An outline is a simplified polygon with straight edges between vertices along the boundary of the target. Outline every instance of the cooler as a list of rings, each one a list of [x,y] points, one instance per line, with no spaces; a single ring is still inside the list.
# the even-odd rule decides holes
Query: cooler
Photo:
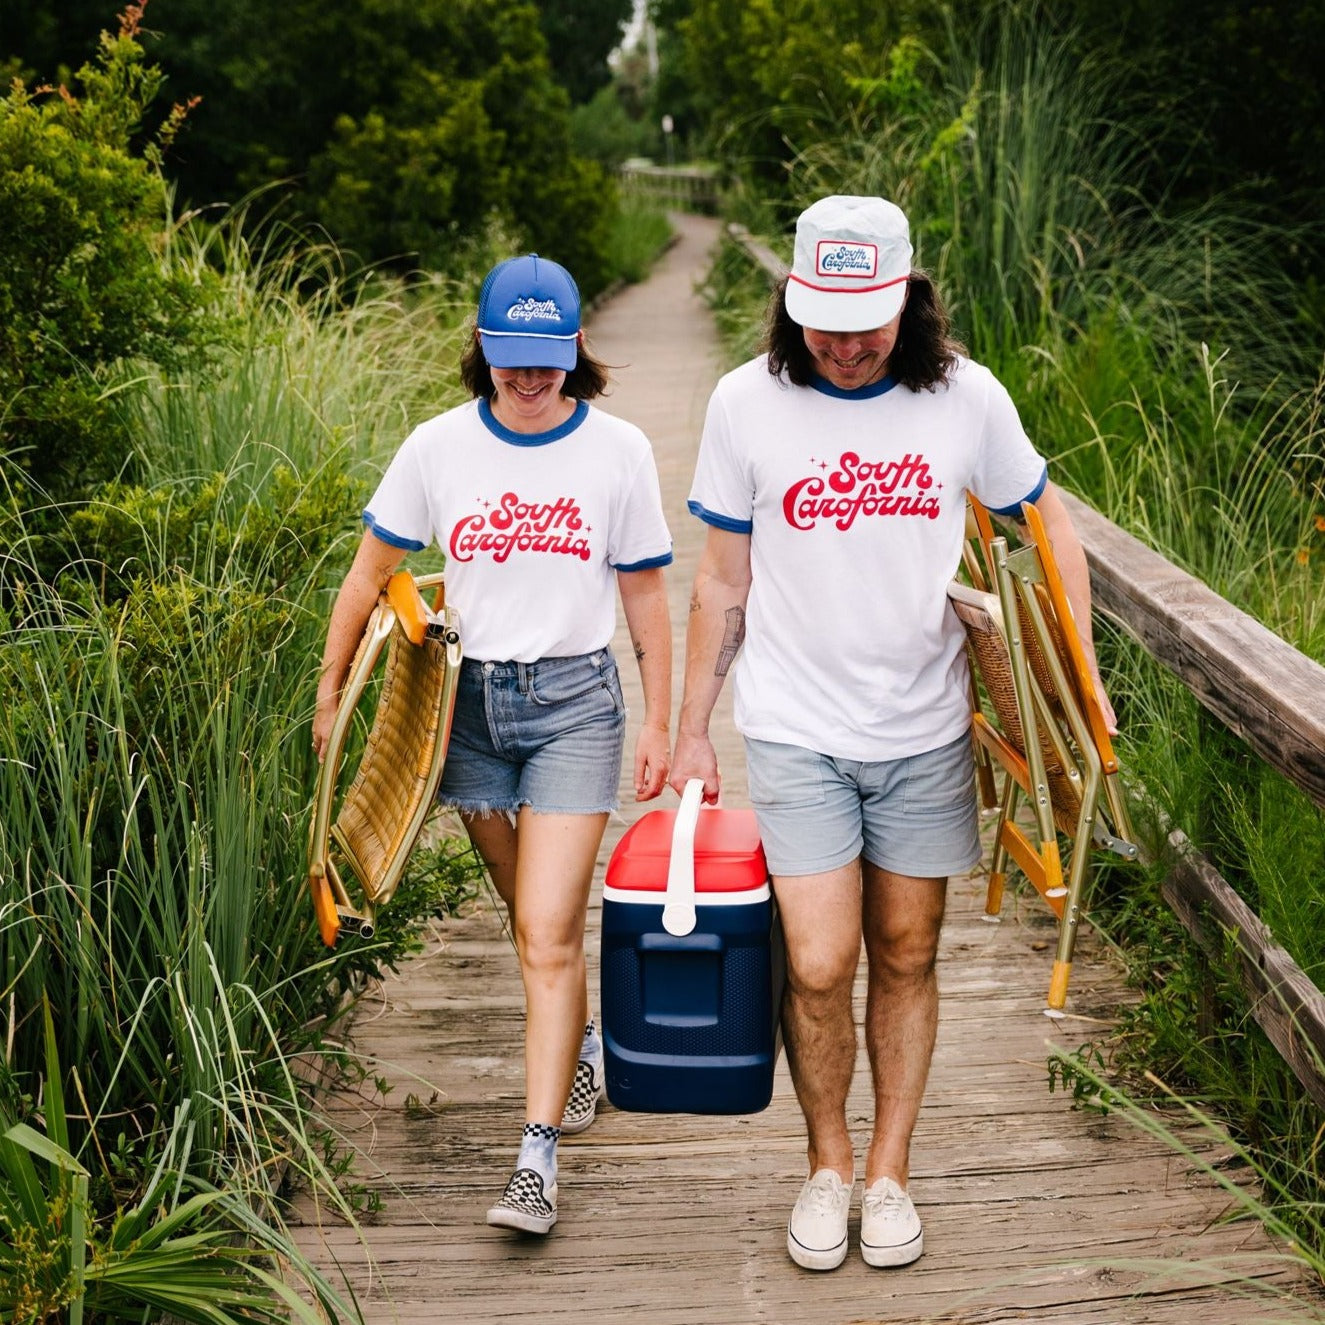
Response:
[[[691,780],[676,811],[658,810],[645,815],[624,834],[608,862],[603,896],[601,958],[602,1022],[608,1099],[622,1110],[714,1114],[757,1112],[769,1104],[779,1041],[778,1026],[783,968],[780,938],[767,868],[752,810],[701,809],[702,781]]]

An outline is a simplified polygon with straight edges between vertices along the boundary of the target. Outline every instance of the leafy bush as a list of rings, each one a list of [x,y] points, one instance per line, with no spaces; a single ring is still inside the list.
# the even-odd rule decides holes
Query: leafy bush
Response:
[[[32,486],[57,499],[76,494],[123,465],[129,442],[101,378],[107,366],[129,355],[175,363],[201,339],[208,282],[185,277],[161,261],[167,218],[167,191],[159,169],[162,151],[183,117],[179,107],[145,148],[135,148],[135,137],[161,83],[160,71],[146,63],[135,32],[140,10],[130,6],[118,36],[103,35],[98,56],[77,74],[83,95],[14,83],[0,105],[0,248],[7,256],[0,268],[0,439]]]
[[[141,1324],[154,1311],[169,1310],[175,1320],[211,1325],[245,1321],[295,1321],[313,1325],[328,1318],[289,1287],[283,1267],[300,1259],[286,1238],[260,1221],[239,1197],[187,1178],[192,1134],[187,1100],[178,1111],[151,1181],[127,1207],[116,1207],[113,1218],[99,1225],[90,1196],[90,1173],[70,1150],[70,1129],[49,1003],[43,1008],[47,1071],[43,1132],[13,1121],[0,1103],[0,1317],[17,1325],[79,1325],[85,1318],[107,1325],[118,1322]],[[322,1308],[345,1313],[347,1305],[321,1275],[304,1265],[304,1283]]]
[[[600,89],[591,100],[573,110],[571,120],[572,139],[576,152],[585,158],[598,161],[610,168],[615,168],[630,157],[651,157],[661,153],[663,146],[661,130],[651,122],[628,113],[618,86],[614,84]]]
[[[198,1274],[260,1320],[261,1272],[272,1250],[308,1281],[312,1271],[281,1238],[281,1173],[302,1175],[348,1219],[354,1209],[335,1187],[342,1163],[308,1122],[305,1054],[332,1074],[350,1061],[328,1036],[363,983],[417,947],[426,920],[472,886],[472,864],[440,849],[397,896],[373,942],[321,946],[305,896],[307,828],[315,765],[307,730],[331,587],[349,563],[363,498],[388,451],[418,419],[459,399],[456,365],[472,297],[453,282],[348,284],[337,256],[316,249],[301,268],[289,243],[260,277],[241,232],[230,224],[178,234],[169,258],[183,271],[216,271],[219,314],[242,333],[180,372],[141,362],[117,369],[119,415],[132,428],[137,480],[113,479],[61,512],[59,573],[38,573],[31,517],[0,511],[0,953],[7,1047],[0,1069],[0,1133],[21,1125],[14,1146],[46,1141],[87,1171],[88,1308],[101,1321],[132,1310],[125,1296],[92,1285],[92,1257],[124,1286],[137,1269],[123,1234],[147,1251],[180,1236],[199,1254]],[[52,1313],[68,1298],[73,1190],[61,1179],[12,1200],[23,1157],[0,1143],[0,1317],[8,1288],[29,1284]],[[60,1085],[81,1103],[62,1140],[53,1133],[49,1102]],[[54,1053],[43,1053],[42,1006],[58,1006]],[[211,1254],[240,1237],[235,1256]]]

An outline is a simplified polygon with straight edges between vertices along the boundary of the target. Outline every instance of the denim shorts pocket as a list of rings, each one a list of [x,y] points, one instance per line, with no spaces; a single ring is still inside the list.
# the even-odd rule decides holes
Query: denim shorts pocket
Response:
[[[546,707],[553,707],[601,695],[614,712],[624,712],[616,661],[606,654],[594,654],[580,657],[544,661],[534,665],[529,675],[529,695],[535,704]]]
[[[974,780],[974,761],[970,737],[965,734],[949,745],[908,758],[902,801],[904,811],[912,813],[927,813],[944,810],[961,805],[972,789]]]
[[[746,737],[748,784],[751,804],[757,808],[788,809],[821,805],[826,801],[821,758],[817,753],[797,746],[752,739]]]

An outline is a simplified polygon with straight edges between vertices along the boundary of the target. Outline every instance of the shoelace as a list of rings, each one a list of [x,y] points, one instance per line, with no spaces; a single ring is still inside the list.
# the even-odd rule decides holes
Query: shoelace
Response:
[[[866,1190],[863,1203],[866,1213],[873,1217],[886,1217],[891,1218],[899,1216],[904,1212],[907,1197],[905,1192],[894,1185],[888,1185],[880,1192],[871,1188]]]
[[[811,1213],[818,1215],[832,1212],[841,1202],[840,1190],[832,1184],[831,1179],[826,1178],[821,1181],[815,1181],[811,1183],[806,1203]]]

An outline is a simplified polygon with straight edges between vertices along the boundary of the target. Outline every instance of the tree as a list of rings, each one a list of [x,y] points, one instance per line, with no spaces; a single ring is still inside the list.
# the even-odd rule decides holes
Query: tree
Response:
[[[117,469],[130,449],[103,390],[102,371],[119,359],[143,355],[165,363],[183,354],[194,340],[206,289],[164,263],[162,251],[168,226],[166,188],[158,168],[164,139],[160,134],[143,150],[133,150],[144,115],[160,87],[161,72],[146,62],[136,26],[140,11],[130,6],[118,36],[103,34],[98,55],[77,74],[79,97],[65,88],[35,93],[18,81],[0,103],[0,315],[0,435],[4,450],[39,491],[57,499],[73,496]],[[183,114],[179,108],[167,120],[167,138]]]
[[[1116,50],[1132,71],[1134,84],[1168,120],[1174,132],[1162,147],[1169,172],[1164,181],[1197,196],[1232,185],[1251,188],[1281,213],[1317,221],[1325,192],[1325,86],[1319,71],[1325,64],[1325,0],[1071,0],[1051,0],[1047,7],[1060,21],[1080,25],[1084,44]]]
[[[182,205],[234,203],[252,191],[281,181],[280,197],[298,217],[319,221],[363,260],[411,265],[442,261],[497,214],[511,230],[571,266],[589,294],[604,281],[600,241],[615,198],[606,176],[571,156],[570,97],[556,80],[534,0],[225,0],[152,0],[157,32],[143,36],[175,95],[201,98],[166,163]],[[29,30],[15,29],[14,50],[24,61],[65,52],[46,19],[57,18],[57,36],[89,0],[16,0]],[[593,48],[603,66],[630,0],[599,0]],[[583,56],[587,48],[573,35],[561,44]]]
[[[554,74],[576,106],[587,102],[597,90],[612,80],[607,58],[619,44],[632,12],[633,0],[538,0],[541,24]]]
[[[99,32],[110,26],[115,13],[114,0],[6,0],[0,34],[0,63],[7,57],[16,58],[25,76],[51,80],[64,79],[95,57],[99,47]]]
[[[853,100],[853,80],[875,77],[884,71],[888,48],[900,33],[904,7],[862,0],[691,0],[684,16],[676,16],[677,0],[667,0],[666,9],[684,43],[685,67],[698,119],[707,125],[712,145],[723,157],[771,180],[781,179],[783,164],[790,155],[787,136],[804,137],[833,124]]]
[[[570,151],[570,98],[553,80],[535,9],[519,0],[430,0],[432,25],[425,59],[401,59],[393,77],[369,78],[379,92],[361,113],[349,108],[331,122],[329,141],[308,160],[308,209],[337,236],[366,256],[381,259],[411,254],[421,265],[443,266],[457,237],[477,232],[493,214],[507,218],[522,232],[528,244],[570,267],[587,295],[604,285],[607,218],[616,202],[613,188],[601,169],[576,159]]]

